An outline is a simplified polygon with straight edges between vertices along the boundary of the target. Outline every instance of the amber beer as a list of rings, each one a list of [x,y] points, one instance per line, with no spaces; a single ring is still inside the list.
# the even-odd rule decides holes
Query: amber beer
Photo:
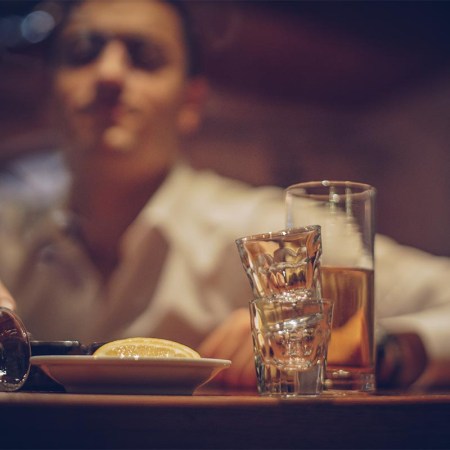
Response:
[[[321,287],[323,296],[335,302],[333,310],[333,324],[328,352],[327,384],[329,389],[359,392],[373,392],[376,386],[374,360],[374,274],[375,202],[376,189],[368,184],[346,181],[334,181],[325,180],[300,183],[288,187],[286,191],[286,220],[288,228],[318,224],[322,232]]]
[[[331,388],[368,391],[372,391],[375,383],[374,376],[374,276],[373,270],[355,268],[323,266],[321,270],[322,290],[324,297],[334,299],[334,309],[332,331],[328,351],[327,372],[326,376]]]

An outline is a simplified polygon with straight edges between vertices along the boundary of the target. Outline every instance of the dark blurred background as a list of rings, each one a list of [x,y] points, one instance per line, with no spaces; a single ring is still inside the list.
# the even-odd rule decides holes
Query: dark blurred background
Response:
[[[437,254],[450,256],[450,2],[410,1],[189,1],[202,39],[205,69],[213,87],[204,125],[187,150],[193,163],[254,184],[276,184],[284,187],[295,182],[317,179],[349,179],[371,183],[378,188],[378,230],[400,241]],[[48,70],[44,57],[48,32],[57,21],[59,2],[16,1],[0,1],[0,169],[15,160],[57,148],[58,137],[52,125],[49,103]]]

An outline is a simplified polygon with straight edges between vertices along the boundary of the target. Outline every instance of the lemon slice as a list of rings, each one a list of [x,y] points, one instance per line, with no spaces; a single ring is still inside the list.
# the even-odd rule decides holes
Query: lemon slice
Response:
[[[93,355],[95,357],[106,357],[131,358],[135,359],[151,357],[155,358],[200,358],[200,356],[196,351],[185,345],[173,341],[156,338],[135,337],[112,341],[103,345],[96,350]]]

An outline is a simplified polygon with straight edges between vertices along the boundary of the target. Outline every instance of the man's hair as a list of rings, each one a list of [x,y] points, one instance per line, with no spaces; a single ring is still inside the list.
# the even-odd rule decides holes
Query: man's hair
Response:
[[[198,33],[197,33],[192,15],[187,5],[187,2],[182,0],[162,0],[164,1],[172,6],[177,12],[181,20],[183,35],[186,47],[188,66],[188,76],[194,76],[199,75],[202,71],[201,52]]]
[[[190,9],[186,1],[180,0],[158,0],[171,6],[180,18],[184,43],[185,44],[187,60],[187,76],[192,77],[199,75],[202,71],[202,65],[201,50],[198,35]],[[85,2],[99,0],[68,0],[61,3],[63,9],[62,18],[52,33],[49,39],[50,43],[49,48],[49,58],[52,63],[57,65],[57,48],[60,36],[70,20],[72,12],[77,6]]]

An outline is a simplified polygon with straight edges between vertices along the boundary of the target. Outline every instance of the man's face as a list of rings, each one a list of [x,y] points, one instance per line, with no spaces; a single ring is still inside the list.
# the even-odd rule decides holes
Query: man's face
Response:
[[[86,1],[75,9],[61,37],[58,67],[55,74],[55,88],[59,111],[70,145],[69,161],[77,169],[112,169],[120,166],[120,170],[143,170],[147,167],[158,165],[163,169],[169,167],[176,155],[178,136],[183,129],[182,118],[191,106],[189,95],[191,84],[186,75],[187,67],[185,44],[183,40],[180,19],[171,6],[159,1],[145,0],[119,1]]]

